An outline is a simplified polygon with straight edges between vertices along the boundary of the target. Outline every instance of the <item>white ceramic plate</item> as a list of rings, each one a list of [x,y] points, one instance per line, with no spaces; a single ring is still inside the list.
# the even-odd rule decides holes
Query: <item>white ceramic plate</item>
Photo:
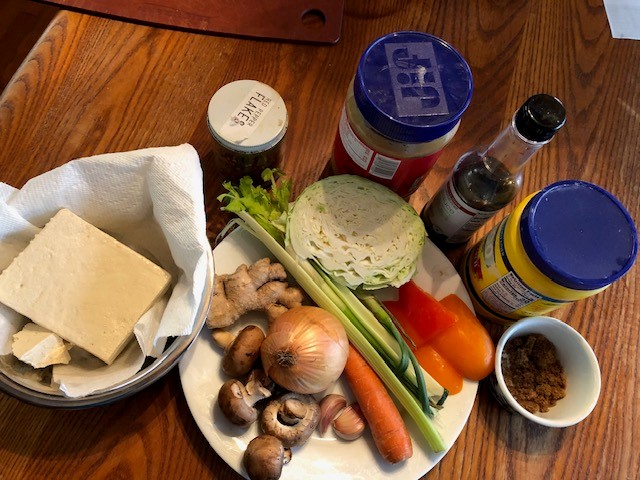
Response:
[[[413,456],[401,465],[389,465],[377,454],[370,432],[352,442],[342,441],[329,432],[323,438],[316,432],[305,445],[292,449],[292,461],[283,467],[281,479],[361,479],[365,480],[384,479],[410,480],[420,478],[441,460],[446,452],[433,453],[406,413],[403,414],[413,440]],[[242,457],[248,443],[259,434],[257,424],[245,429],[237,427],[228,422],[216,404],[217,392],[227,378],[220,370],[221,349],[212,342],[210,333],[205,327],[190,349],[180,361],[180,373],[182,385],[189,408],[199,428],[218,455],[240,475],[248,477],[242,465]],[[455,269],[444,255],[431,242],[427,240],[414,282],[439,299],[453,292],[471,306],[468,295]],[[231,273],[242,263],[249,264],[270,254],[250,233],[237,229],[214,249],[215,270],[217,274]],[[465,380],[462,391],[449,397],[436,419],[436,425],[449,449],[459,435],[467,420],[474,403],[478,383]],[[238,329],[250,323],[266,324],[261,314],[247,314],[233,326]],[[351,399],[351,394],[345,384],[339,381],[332,389],[315,396],[318,400],[331,391],[340,392]]]

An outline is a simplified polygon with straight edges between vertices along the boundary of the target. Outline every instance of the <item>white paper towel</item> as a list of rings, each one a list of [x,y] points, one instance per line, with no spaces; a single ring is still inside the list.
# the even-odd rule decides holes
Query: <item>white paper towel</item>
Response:
[[[612,37],[620,39],[640,39],[640,0],[604,0],[604,4],[611,31]]]
[[[85,220],[155,261],[173,276],[171,295],[159,303],[142,317],[135,329],[138,344],[137,348],[129,348],[113,366],[82,365],[80,361],[74,365],[54,367],[53,378],[67,396],[79,397],[109,387],[129,377],[140,369],[146,356],[156,356],[161,353],[168,337],[187,335],[192,332],[206,280],[209,244],[206,234],[202,172],[197,152],[190,144],[180,146],[153,148],[127,152],[105,154],[74,160],[30,180],[20,190],[0,182],[0,270],[4,269],[58,210],[68,208]],[[13,334],[23,325],[9,312],[0,311],[0,347],[5,355]]]

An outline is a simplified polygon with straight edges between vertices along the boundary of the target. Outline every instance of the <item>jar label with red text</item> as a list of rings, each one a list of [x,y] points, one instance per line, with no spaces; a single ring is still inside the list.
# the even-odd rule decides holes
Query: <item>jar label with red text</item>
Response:
[[[507,219],[503,219],[477,244],[468,252],[463,262],[462,279],[472,299],[476,312],[486,318],[507,325],[521,318],[526,317],[546,314],[572,301],[548,297],[536,290],[533,285],[528,285],[513,268],[505,250],[504,238]]]
[[[386,186],[402,196],[407,196],[415,191],[440,156],[441,150],[423,157],[409,158],[397,158],[382,154],[369,146],[358,137],[351,126],[347,117],[346,110],[343,108],[334,147],[333,166],[337,174],[344,174],[348,173],[363,176]]]

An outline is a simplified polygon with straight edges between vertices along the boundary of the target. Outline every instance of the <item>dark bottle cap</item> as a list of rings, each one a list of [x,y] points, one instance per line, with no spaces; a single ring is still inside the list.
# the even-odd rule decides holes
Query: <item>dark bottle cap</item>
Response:
[[[530,97],[518,110],[515,115],[515,125],[520,134],[531,141],[538,142],[545,142],[551,139],[560,128],[565,124],[566,118],[566,112],[563,104],[556,97],[546,94],[537,94]]]

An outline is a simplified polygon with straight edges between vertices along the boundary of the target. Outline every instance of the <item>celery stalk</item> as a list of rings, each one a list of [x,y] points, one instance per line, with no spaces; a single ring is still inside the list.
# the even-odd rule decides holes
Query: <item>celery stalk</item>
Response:
[[[246,211],[242,210],[235,213],[244,221],[244,227],[265,245],[318,306],[330,312],[340,320],[350,341],[376,372],[386,386],[414,421],[432,449],[436,452],[444,451],[446,447],[444,441],[431,420],[423,410],[421,406],[383,359],[376,349],[383,346],[374,341],[375,345],[370,342],[351,320],[346,312],[348,310],[343,301],[335,302],[336,295],[330,293],[333,289],[332,282],[328,283],[319,274],[315,281],[310,273],[311,269],[316,270],[305,260],[298,260],[289,254],[281,244],[268,232]],[[309,264],[310,268],[301,266]]]
[[[392,335],[402,350],[402,357],[408,357],[407,362],[410,362],[414,369],[418,385],[419,399],[423,409],[427,414],[431,414],[426,393],[426,385],[422,370],[415,356],[404,341],[402,335],[390,315],[374,295],[366,293],[360,292],[357,296]]]

